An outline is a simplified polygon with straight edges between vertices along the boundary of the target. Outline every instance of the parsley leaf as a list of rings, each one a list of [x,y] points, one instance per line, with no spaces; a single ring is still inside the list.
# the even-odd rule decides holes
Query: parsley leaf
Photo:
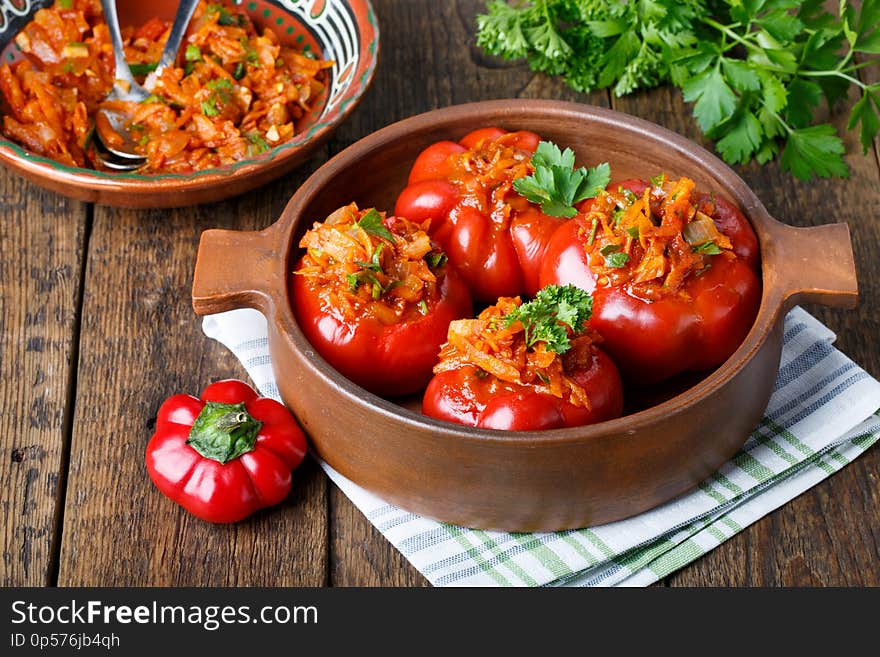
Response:
[[[349,291],[354,294],[361,285],[367,284],[371,286],[371,297],[375,300],[380,299],[385,293],[402,284],[401,281],[391,281],[387,286],[383,286],[372,271],[361,271],[346,275],[346,280],[349,287]]]
[[[692,248],[693,252],[708,255],[717,255],[722,253],[721,247],[720,249],[715,242],[710,240]]]
[[[379,243],[373,253],[370,262],[359,261],[355,261],[355,264],[363,269],[378,272],[383,272],[381,261],[381,253],[385,245],[384,243]]]
[[[561,354],[566,352],[570,347],[569,330],[575,333],[582,331],[585,323],[592,315],[592,296],[574,285],[559,286],[551,285],[540,290],[532,301],[523,304],[505,316],[506,327],[517,321],[521,322],[524,328],[527,347],[531,347],[538,342],[545,342],[548,350]]]
[[[732,114],[737,104],[737,97],[718,69],[713,69],[688,80],[682,87],[684,101],[695,103],[693,111],[701,130],[707,132],[721,124],[723,120]]]
[[[202,61],[202,54],[198,46],[193,44],[189,44],[186,48],[185,53],[185,61],[190,62],[198,62]]]
[[[628,254],[621,252],[622,245],[618,244],[608,244],[600,249],[600,254],[604,256],[604,262],[606,267],[613,268],[621,268],[629,262],[630,258]]]
[[[863,149],[863,153],[867,153],[871,147],[874,139],[880,129],[880,122],[876,110],[880,110],[880,84],[876,84],[867,88],[852,108],[847,128],[851,130],[859,123],[861,123],[860,136],[860,141]]]
[[[761,146],[763,142],[762,126],[754,114],[749,111],[744,111],[733,117],[727,133],[716,142],[716,148],[728,163],[745,163],[749,161]]]
[[[842,158],[845,148],[839,136],[831,125],[823,124],[790,132],[780,161],[783,169],[790,171],[794,176],[806,180],[813,174],[823,177],[836,176],[847,177],[848,169]]]
[[[444,266],[448,260],[447,255],[441,251],[432,251],[425,255],[424,257],[430,269],[435,269]]]
[[[244,25],[246,21],[246,19],[244,15],[237,13],[234,14],[230,12],[221,4],[211,4],[206,7],[206,13],[212,14],[217,13],[218,15],[217,23],[222,26],[235,26],[240,27]]]
[[[594,196],[606,186],[610,180],[610,166],[605,162],[589,169],[582,167],[574,170],[575,153],[567,147],[563,152],[554,143],[541,141],[535,151],[530,161],[535,169],[533,174],[514,181],[513,186],[516,191],[530,201],[539,205],[545,214],[558,217],[571,217],[578,213],[573,206],[583,200]]]
[[[212,117],[216,116],[220,114],[220,110],[216,107],[216,97],[212,95],[206,100],[200,102],[200,106],[203,114],[208,117]]]
[[[138,77],[146,76],[157,68],[158,64],[156,61],[151,63],[130,63],[129,68],[133,76]]]
[[[253,131],[255,132],[246,133],[245,135],[250,143],[248,147],[248,155],[252,156],[260,154],[270,150],[270,146],[260,134],[259,132]]]
[[[497,53],[509,58],[517,58],[526,56],[529,44],[523,31],[520,18],[521,14],[502,0],[495,0],[489,3],[490,14],[481,15],[477,17],[478,34],[478,45],[486,49]]]
[[[225,89],[229,90],[233,88],[232,84],[227,78],[220,77],[207,81],[206,87],[213,90]]]
[[[391,232],[384,226],[381,214],[377,210],[370,208],[361,218],[356,225],[372,235],[393,242],[395,241]]]

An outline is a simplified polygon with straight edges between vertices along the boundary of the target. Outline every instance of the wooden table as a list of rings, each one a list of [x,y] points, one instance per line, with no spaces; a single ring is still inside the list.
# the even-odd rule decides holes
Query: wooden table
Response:
[[[561,98],[615,108],[700,139],[677,90],[660,89],[617,100],[604,92],[584,96],[526,67],[486,57],[474,44],[474,19],[482,1],[374,0],[382,31],[381,61],[373,86],[356,112],[322,151],[297,172],[258,191],[227,202],[177,210],[132,211],[83,204],[43,190],[2,171],[2,260],[0,264],[0,535],[0,585],[137,585],[422,586],[428,583],[370,524],[310,460],[297,472],[294,492],[282,506],[233,526],[213,526],[195,519],[161,496],[147,478],[142,457],[162,399],[179,391],[198,392],[213,379],[246,376],[242,367],[224,348],[204,337],[188,300],[199,232],[212,227],[255,229],[272,223],[298,185],[328,157],[389,122],[433,108],[482,99],[513,97]],[[880,450],[876,449],[666,580],[666,585],[880,585]],[[880,334],[880,173],[876,151],[862,156],[853,134],[846,134],[851,179],[796,183],[776,165],[740,167],[739,171],[775,216],[796,226],[846,221],[852,230],[861,286],[860,308],[852,312],[807,308],[838,333],[837,346],[875,376],[880,375],[877,339]],[[843,111],[831,118],[840,127],[846,122]]]

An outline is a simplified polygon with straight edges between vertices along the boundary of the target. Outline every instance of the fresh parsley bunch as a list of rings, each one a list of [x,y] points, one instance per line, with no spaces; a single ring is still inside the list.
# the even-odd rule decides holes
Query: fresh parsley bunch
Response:
[[[878,62],[880,51],[880,0],[864,0],[859,10],[842,0],[836,17],[823,9],[823,0],[631,0],[532,0],[509,4],[501,0],[490,1],[487,14],[478,17],[477,43],[490,53],[510,59],[526,58],[532,69],[560,76],[578,92],[611,87],[617,96],[669,82],[681,88],[685,102],[691,102],[697,123],[727,162],[737,165],[755,159],[762,164],[779,156],[782,167],[798,178],[848,176],[843,143],[833,125],[815,122],[814,114],[824,100],[832,109],[855,85],[860,95],[850,113],[848,129],[858,128],[863,149],[866,153],[880,128],[880,83],[868,84],[858,78],[859,69]]]

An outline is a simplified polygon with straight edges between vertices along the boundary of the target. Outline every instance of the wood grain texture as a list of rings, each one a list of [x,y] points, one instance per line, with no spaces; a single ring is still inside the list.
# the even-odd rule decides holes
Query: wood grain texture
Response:
[[[156,413],[163,398],[183,390],[197,394],[211,381],[228,377],[245,378],[245,371],[225,349],[205,337],[190,306],[191,273],[200,230],[216,226],[253,229],[270,223],[306,171],[233,202],[177,211],[126,211],[97,207],[86,276],[80,354],[59,580],[61,585],[324,585],[326,578],[326,481],[311,461],[297,471],[295,491],[283,505],[232,526],[214,526],[195,518],[159,494],[146,475],[143,452],[154,427]]]
[[[330,576],[329,585],[334,586],[345,586],[422,587],[429,586],[429,582],[393,547],[350,500],[336,486],[331,484],[329,496],[330,506]]]
[[[0,254],[0,437],[0,536],[2,555],[0,562],[0,585],[48,585],[53,561],[58,494],[63,482],[71,356],[75,353],[83,246],[87,230],[87,206],[46,192],[4,170],[0,172]]]

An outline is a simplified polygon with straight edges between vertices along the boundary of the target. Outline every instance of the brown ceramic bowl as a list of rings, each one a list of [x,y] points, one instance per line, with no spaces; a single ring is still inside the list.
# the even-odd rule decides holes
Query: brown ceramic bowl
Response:
[[[691,141],[653,124],[612,111],[572,103],[526,100],[504,100],[449,107],[401,121],[360,140],[324,165],[297,191],[276,223],[261,232],[205,231],[201,240],[193,287],[193,305],[200,315],[251,306],[267,316],[272,360],[281,396],[300,419],[320,457],[351,480],[388,501],[419,514],[455,524],[488,529],[553,531],[604,523],[636,514],[673,498],[698,484],[740,449],[766,407],[779,367],[784,313],[797,302],[810,301],[851,308],[856,303],[857,288],[848,228],[843,223],[815,228],[791,228],[771,218],[760,201],[730,168]],[[433,141],[459,138],[471,130],[489,125],[533,131],[576,152],[580,163],[611,162],[614,179],[651,176],[658,172],[693,177],[701,188],[715,191],[740,204],[759,236],[762,255],[763,298],[754,326],[738,350],[725,363],[694,386],[653,407],[601,424],[541,432],[503,432],[465,427],[432,420],[400,404],[374,396],[337,373],[313,350],[297,324],[287,291],[287,275],[300,255],[297,242],[306,228],[346,202],[391,209],[417,153]],[[226,253],[250,254],[231,263]]]
[[[330,70],[325,91],[317,100],[311,113],[301,120],[293,139],[256,157],[223,167],[186,174],[143,175],[136,173],[111,173],[67,166],[30,152],[0,135],[0,163],[38,185],[79,200],[123,207],[176,207],[216,201],[246,192],[288,172],[305,161],[352,112],[371,83],[377,62],[379,35],[378,25],[369,0],[325,0],[321,2],[285,2],[281,0],[236,0],[258,27],[271,27],[283,43],[336,62]],[[0,56],[3,62],[12,62],[22,57],[13,39],[40,7],[52,4],[51,0],[24,3],[25,10],[2,9],[0,20]],[[164,0],[146,3],[133,0],[117,0],[120,25],[141,25],[155,15],[167,20],[172,20],[178,3]]]

